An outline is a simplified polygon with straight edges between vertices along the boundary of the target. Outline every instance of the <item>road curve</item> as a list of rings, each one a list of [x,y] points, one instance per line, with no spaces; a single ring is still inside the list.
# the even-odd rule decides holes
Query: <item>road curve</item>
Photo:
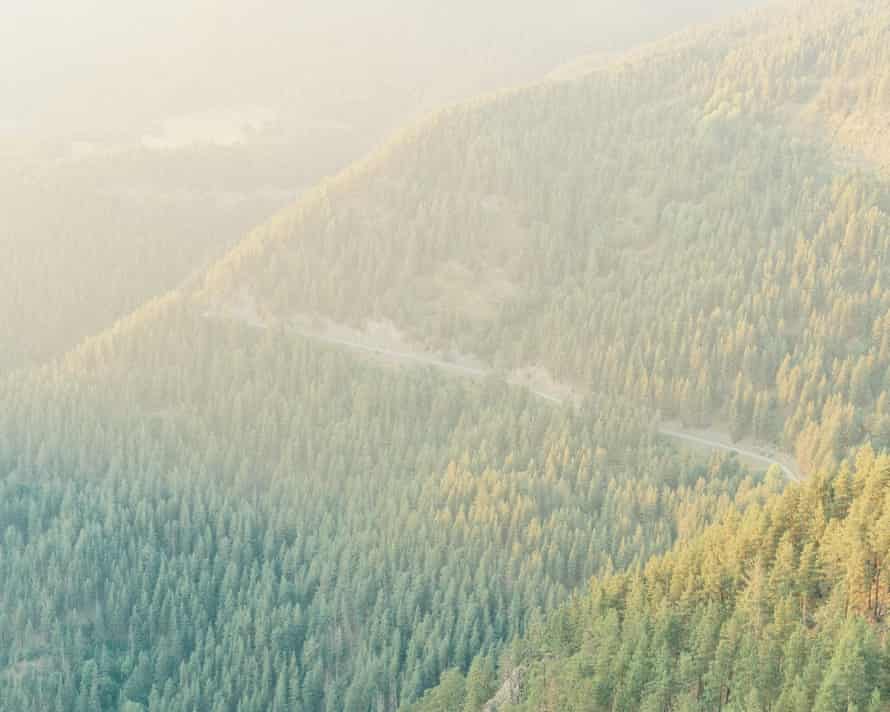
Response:
[[[768,466],[778,465],[787,479],[795,482],[800,480],[799,475],[787,465],[776,459],[760,453],[736,445],[674,429],[666,426],[661,426],[658,431],[663,435],[671,438],[739,454],[748,458],[762,463]]]

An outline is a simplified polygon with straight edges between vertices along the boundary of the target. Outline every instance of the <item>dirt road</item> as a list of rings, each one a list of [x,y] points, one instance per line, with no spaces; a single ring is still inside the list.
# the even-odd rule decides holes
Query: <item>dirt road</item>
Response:
[[[777,458],[727,441],[720,437],[690,432],[667,426],[659,426],[659,432],[663,435],[675,439],[707,447],[736,453],[756,462],[760,462],[768,467],[774,465],[780,467],[786,478],[791,481],[800,481],[800,474],[792,465],[788,464]],[[790,457],[784,456],[790,461]]]
[[[429,366],[445,371],[473,378],[484,378],[492,372],[488,369],[461,364],[445,360],[434,355],[415,352],[399,351],[304,330],[297,330],[305,337],[357,351],[378,355],[394,361],[406,362]],[[673,439],[687,442],[713,449],[736,453],[768,467],[774,465],[779,466],[786,477],[792,481],[800,481],[800,475],[793,467],[777,458],[731,442],[715,435],[679,429],[675,426],[661,425],[658,431],[663,435]],[[529,387],[524,381],[514,377],[508,377],[507,382],[514,385],[528,388],[534,395],[553,403],[562,404],[567,400],[564,396]]]
[[[389,348],[372,343],[366,343],[306,328],[299,325],[292,325],[292,330],[309,339],[384,358],[390,361],[429,366],[443,371],[480,380],[492,374],[492,370],[481,366],[460,363],[448,360],[434,354]],[[659,433],[666,437],[711,449],[735,453],[768,467],[774,465],[778,466],[789,481],[800,481],[800,474],[790,456],[778,453],[774,455],[731,442],[726,437],[708,432],[685,429],[674,424],[659,425]],[[569,401],[564,388],[549,390],[538,387],[516,376],[508,376],[506,380],[512,385],[525,388],[539,398],[557,404],[563,404]],[[236,318],[252,327],[264,329],[268,326],[257,318],[240,314]]]

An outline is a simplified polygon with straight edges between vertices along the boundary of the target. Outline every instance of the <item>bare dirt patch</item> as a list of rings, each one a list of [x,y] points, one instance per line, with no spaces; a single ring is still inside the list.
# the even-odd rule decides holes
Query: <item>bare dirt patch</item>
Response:
[[[368,321],[360,328],[339,323],[321,316],[300,314],[288,320],[288,327],[305,336],[374,356],[383,361],[395,364],[424,364],[460,372],[467,376],[484,377],[491,370],[475,356],[453,352],[433,351],[412,340],[389,320]]]

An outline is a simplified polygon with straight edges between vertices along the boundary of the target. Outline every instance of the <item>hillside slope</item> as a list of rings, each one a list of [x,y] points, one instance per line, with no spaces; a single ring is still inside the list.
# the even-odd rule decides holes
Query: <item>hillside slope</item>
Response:
[[[663,709],[669,703],[755,710],[785,691],[770,665],[755,668],[742,643],[770,658],[795,620],[803,637],[818,609],[831,622],[852,611],[847,638],[829,629],[804,656],[813,676],[824,651],[841,639],[861,670],[842,656],[836,679],[857,678],[822,707],[841,711],[889,691],[873,667],[881,645],[864,631],[884,613],[882,534],[885,460],[864,454],[853,476],[819,474],[862,440],[890,443],[886,389],[890,359],[890,201],[879,170],[854,159],[826,132],[835,113],[819,100],[838,82],[863,116],[879,116],[889,22],[882,2],[833,2],[756,14],[725,27],[672,39],[577,81],[539,86],[442,113],[258,230],[204,278],[153,304],[48,367],[0,380],[0,697],[24,712],[106,710],[185,712],[377,712],[414,704],[441,681],[463,693],[463,710],[478,712],[496,682],[495,663],[510,640],[531,681],[519,702],[535,710],[590,706],[590,677],[609,674],[593,701],[611,709]],[[316,318],[365,330],[370,319],[388,322],[422,347],[479,358],[502,373],[534,365],[589,396],[577,408],[561,407],[495,377],[469,380],[382,362],[305,339],[292,326]],[[795,446],[810,482],[784,496],[779,472],[751,478],[733,457],[702,458],[678,452],[655,434],[656,411],[696,425],[710,423]],[[720,653],[715,620],[703,624],[701,654],[658,687],[670,654],[689,650],[684,624],[733,613],[757,576],[768,576],[781,601],[755,600]],[[812,589],[787,584],[808,543],[821,550]],[[571,673],[591,622],[604,628],[598,662]],[[723,663],[727,656],[748,679],[727,697]],[[562,607],[596,574],[605,591]],[[856,590],[846,609],[838,602],[847,573]],[[861,493],[869,515],[850,519]],[[675,602],[690,606],[687,619],[672,617]],[[701,683],[711,697],[694,696],[684,685]],[[622,629],[628,609],[645,623]]]
[[[201,0],[159,0],[151,5],[76,3],[50,8],[54,2],[37,1],[4,6],[0,64],[11,69],[0,80],[4,97],[0,119],[0,373],[55,358],[224,255],[252,226],[289,204],[303,191],[360,157],[400,125],[448,103],[542,78],[555,64],[595,49],[618,51],[698,21],[722,16],[760,0],[726,0],[717,7],[706,0],[631,0],[616,8],[611,0],[567,0],[518,8],[508,0],[452,1],[446,9],[413,0],[392,0],[383,8],[368,9],[361,0],[314,3],[266,0],[261,7],[221,6]]]
[[[591,593],[573,601],[536,629],[528,640],[517,642],[502,660],[502,676],[515,682],[485,712],[594,712],[610,710],[736,710],[748,712],[879,712],[886,710],[890,692],[886,671],[889,658],[886,618],[890,605],[890,537],[890,459],[865,448],[858,453],[854,465],[789,490],[746,514],[734,513],[696,539],[679,545],[667,556],[655,558],[640,570],[594,580]],[[451,709],[480,710],[472,698],[474,691],[495,689],[497,681],[490,662],[487,676],[472,670],[466,680],[454,670],[410,712]]]
[[[683,35],[610,65],[579,81],[544,85],[444,112],[313,193],[295,208],[264,226],[212,271],[198,297],[216,308],[250,296],[263,318],[280,320],[311,313],[360,327],[370,319],[391,321],[423,344],[475,355],[504,368],[539,365],[578,388],[627,396],[694,425],[718,424],[739,437],[749,433],[794,451],[806,472],[834,464],[847,447],[869,437],[880,446],[890,443],[890,420],[883,391],[890,365],[890,265],[890,199],[877,159],[866,144],[839,138],[834,128],[848,119],[862,126],[878,125],[890,106],[887,77],[890,18],[885,3],[833,1],[814,7],[807,3],[752,14],[716,30]]]
[[[585,411],[559,407],[496,380],[478,382],[416,369],[384,368],[282,330],[265,332],[192,314],[170,299],[150,308],[52,367],[0,382],[0,700],[18,712],[76,712],[117,709],[305,712],[392,710],[416,699],[450,667],[466,668],[481,650],[494,652],[584,585],[595,573],[625,568],[693,535],[731,506],[761,502],[782,487],[782,478],[751,477],[731,458],[699,463],[668,448],[647,428],[651,417],[620,402]]]

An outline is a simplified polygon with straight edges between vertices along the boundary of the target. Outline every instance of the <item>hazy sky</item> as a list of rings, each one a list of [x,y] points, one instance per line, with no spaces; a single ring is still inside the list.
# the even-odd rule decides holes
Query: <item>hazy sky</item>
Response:
[[[331,119],[385,100],[425,105],[540,76],[555,65],[587,52],[620,47],[756,2],[752,0],[729,0],[715,4],[712,0],[490,0],[269,0],[265,2],[209,0],[4,0],[0,5],[0,89],[4,98],[0,111],[0,124],[35,131],[114,130],[188,112],[247,105],[298,107],[309,116]]]

